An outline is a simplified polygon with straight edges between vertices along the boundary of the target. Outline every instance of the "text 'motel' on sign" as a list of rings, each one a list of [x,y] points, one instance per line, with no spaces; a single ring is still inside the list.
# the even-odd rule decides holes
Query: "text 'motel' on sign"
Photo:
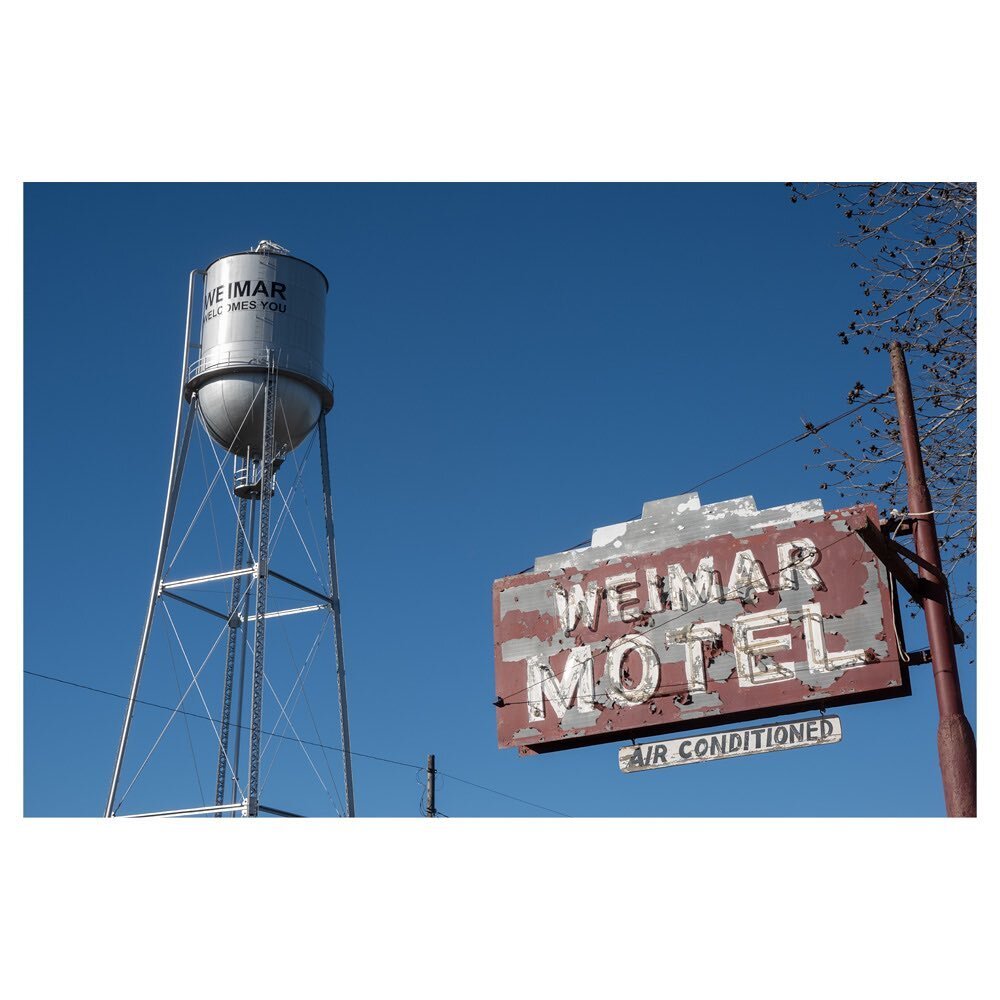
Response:
[[[870,521],[878,523],[878,511],[870,504],[825,513],[819,500],[759,510],[751,497],[702,506],[696,493],[645,503],[640,519],[594,530],[591,545],[536,559],[533,571],[497,580],[493,587],[498,735],[499,746],[538,752],[690,729],[732,721],[909,694],[909,677],[898,655],[889,582],[885,569],[857,532]]]

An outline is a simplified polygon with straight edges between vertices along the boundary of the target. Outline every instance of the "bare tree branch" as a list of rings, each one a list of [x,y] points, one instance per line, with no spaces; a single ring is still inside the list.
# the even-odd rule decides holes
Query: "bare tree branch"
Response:
[[[858,270],[863,299],[850,322],[837,335],[842,344],[860,346],[864,354],[881,353],[896,339],[907,351],[929,484],[937,511],[942,555],[949,570],[976,554],[976,184],[971,182],[789,184],[792,203],[830,196],[854,229],[841,237],[840,245],[851,252],[850,268]],[[820,488],[839,488],[841,496],[877,502],[885,510],[906,507],[905,482],[900,455],[898,422],[891,400],[874,404],[850,423],[855,432],[853,445],[838,447],[823,439],[815,454],[832,453],[822,464],[841,478]],[[850,402],[863,400],[868,391],[859,381],[847,395]]]

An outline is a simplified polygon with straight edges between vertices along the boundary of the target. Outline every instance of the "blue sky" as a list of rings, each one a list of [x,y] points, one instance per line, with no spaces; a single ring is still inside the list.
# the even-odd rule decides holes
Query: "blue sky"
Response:
[[[616,744],[526,758],[496,748],[490,591],[492,581],[586,538],[594,527],[637,517],[645,500],[673,495],[841,410],[856,378],[879,389],[889,382],[886,363],[835,340],[860,296],[846,253],[834,245],[842,222],[831,202],[792,205],[782,184],[548,184],[28,185],[25,200],[25,668],[113,692],[127,692],[153,566],[172,438],[188,270],[268,238],[317,265],[330,277],[326,361],[337,387],[330,429],[353,749],[411,766],[357,757],[354,777],[360,816],[411,816],[420,806],[419,766],[434,752],[441,771],[437,804],[449,816],[540,816],[542,810],[455,780],[461,778],[573,816],[942,815],[935,739],[937,712],[929,666],[912,669],[912,698],[840,709],[845,739],[836,746],[624,776],[617,769]],[[97,815],[102,811],[120,729],[122,701],[28,675],[24,685],[25,739],[24,811],[29,815]],[[212,778],[211,726],[194,719],[174,725],[133,792],[135,806],[196,805]],[[808,446],[794,444],[702,488],[703,503],[751,494],[762,507],[818,496],[836,507]],[[277,755],[273,777],[285,809],[330,814],[340,761],[315,754],[318,777],[297,745]],[[141,696],[168,703],[179,663],[162,613]],[[308,693],[322,743],[340,744],[328,664]],[[134,771],[167,717],[159,709],[139,707],[125,775]],[[976,726],[972,644],[959,652],[967,714]],[[195,566],[200,546],[215,558],[215,533],[203,522],[183,555]],[[300,658],[311,640],[304,630],[281,639]],[[188,469],[202,475],[212,456],[194,447]],[[304,737],[313,724],[305,704],[294,720]],[[911,648],[926,644],[916,623],[907,629]],[[202,751],[200,775],[192,765],[191,746]],[[218,684],[204,688],[214,711]]]

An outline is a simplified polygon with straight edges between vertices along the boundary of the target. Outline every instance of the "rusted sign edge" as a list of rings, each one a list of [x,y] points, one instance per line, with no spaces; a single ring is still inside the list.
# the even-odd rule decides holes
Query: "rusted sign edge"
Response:
[[[718,726],[724,720],[736,723],[749,722],[772,717],[776,708],[792,716],[816,710],[817,701],[808,700],[800,704],[764,705],[743,711],[727,712],[722,718],[719,714],[706,715],[702,721],[690,718],[657,724],[616,729],[603,733],[592,732],[572,737],[537,741],[516,747],[521,754],[546,753],[561,749],[595,745],[640,737],[657,737],[679,732],[704,729]],[[908,696],[912,691],[905,659],[893,657],[899,682],[886,687],[821,699],[824,707],[834,708],[843,705],[858,704]],[[850,533],[860,537],[863,545],[878,562],[884,564],[878,553],[864,536],[863,528],[871,524],[872,504],[860,504],[838,511],[823,512],[827,515],[841,514],[845,528]],[[523,572],[495,581],[494,589],[523,576]],[[884,609],[898,611],[898,595],[890,594],[889,603]],[[886,616],[886,625],[892,619],[891,613]],[[900,636],[899,623],[897,619],[896,635]],[[891,575],[887,581],[893,591]],[[498,706],[502,708],[502,699],[498,699]],[[607,560],[609,565],[618,559]],[[573,551],[562,555],[577,554]],[[643,517],[647,513],[644,504]]]
[[[548,753],[560,750],[618,742],[625,740],[661,736],[684,732],[694,732],[719,726],[721,722],[746,723],[774,717],[776,710],[784,714],[796,716],[817,710],[820,705],[825,709],[831,709],[910,696],[912,692],[908,664],[900,661],[900,671],[903,681],[902,685],[868,692],[825,699],[820,702],[804,703],[801,708],[791,705],[772,706],[757,710],[728,714],[722,718],[718,716],[705,717],[705,721],[686,720],[655,727],[644,727],[601,734],[597,733],[579,738],[569,737],[555,741],[517,747],[518,753],[522,756]]]
[[[698,731],[719,726],[723,718],[728,722],[739,724],[774,717],[776,707],[784,714],[795,716],[817,710],[818,704],[814,701],[802,703],[801,708],[793,703],[779,706],[772,705],[744,711],[704,717],[705,720],[689,719],[653,726],[646,725],[629,729],[619,729],[604,733],[596,732],[577,737],[567,737],[552,741],[543,741],[516,747],[521,756],[550,753],[559,750],[599,745],[633,739],[663,736],[681,732]],[[890,569],[889,586],[896,623],[898,661],[898,667],[902,683],[896,686],[822,699],[822,708],[827,709],[907,697],[912,694],[909,666],[905,658],[905,640],[902,634],[899,595],[894,585],[895,578]],[[872,504],[859,504],[843,509],[845,523],[849,532],[858,536],[877,561],[885,565],[878,550],[869,543],[865,527],[872,523],[867,510]],[[524,574],[515,574],[495,581],[495,585],[504,583]]]

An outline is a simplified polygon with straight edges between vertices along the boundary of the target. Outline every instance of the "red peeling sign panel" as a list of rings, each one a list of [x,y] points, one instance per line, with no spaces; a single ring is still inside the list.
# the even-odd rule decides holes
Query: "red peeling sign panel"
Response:
[[[871,504],[825,513],[815,500],[759,512],[750,497],[702,507],[696,493],[645,504],[641,519],[596,530],[591,546],[537,559],[533,571],[497,580],[493,587],[498,735],[499,747],[541,752],[909,694],[909,679],[898,653],[887,572],[858,532],[879,516]]]

